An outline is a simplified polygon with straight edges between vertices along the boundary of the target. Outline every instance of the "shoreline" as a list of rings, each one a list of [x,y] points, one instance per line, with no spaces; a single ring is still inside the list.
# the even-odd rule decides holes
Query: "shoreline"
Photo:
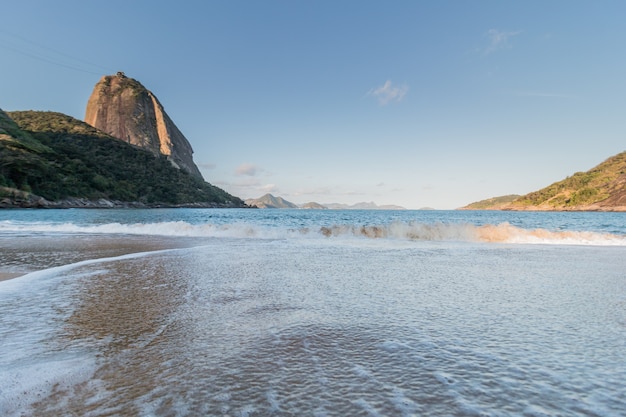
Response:
[[[197,239],[182,238],[178,237],[165,238],[161,236],[118,236],[71,235],[73,236],[44,236],[10,237],[0,236],[0,250],[3,254],[3,258],[0,262],[0,283],[21,277],[30,273],[92,259],[108,258],[138,253],[198,246],[202,242]]]
[[[20,273],[0,271],[0,282],[9,280],[17,278],[23,276],[27,274],[27,272]]]
[[[150,203],[138,201],[128,201],[112,200],[107,198],[91,199],[83,197],[69,197],[59,200],[50,201],[43,197],[24,191],[8,187],[0,186],[0,209],[19,209],[23,208],[46,209],[60,209],[83,208],[107,209],[114,208],[252,208],[244,203],[239,204],[232,201],[228,201],[224,203],[206,201],[202,201],[179,203],[156,202]]]

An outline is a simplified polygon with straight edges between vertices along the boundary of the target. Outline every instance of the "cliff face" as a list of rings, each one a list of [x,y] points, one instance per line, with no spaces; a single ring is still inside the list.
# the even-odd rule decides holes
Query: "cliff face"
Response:
[[[194,176],[202,179],[202,175],[192,159],[193,151],[191,145],[169,117],[156,97],[139,82],[131,78],[126,77],[122,72],[115,75],[103,76],[95,86],[86,108],[85,122],[96,128],[136,146],[146,149],[156,155],[165,155],[174,166],[188,172]]]

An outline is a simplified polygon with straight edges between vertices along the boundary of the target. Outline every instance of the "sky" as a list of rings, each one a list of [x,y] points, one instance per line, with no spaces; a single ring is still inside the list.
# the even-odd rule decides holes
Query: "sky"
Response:
[[[6,111],[23,110],[59,111],[83,121],[87,100],[100,77],[122,71],[152,91],[194,148],[194,159],[206,180],[240,198],[257,198],[268,192],[293,202],[394,204],[409,208],[453,209],[490,197],[531,192],[596,165],[626,149],[626,1],[568,0],[481,1],[253,0],[144,1],[40,0],[2,1],[0,36],[0,108]]]

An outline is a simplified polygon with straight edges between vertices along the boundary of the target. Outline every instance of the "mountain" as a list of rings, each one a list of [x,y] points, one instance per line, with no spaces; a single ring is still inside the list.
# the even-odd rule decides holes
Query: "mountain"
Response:
[[[552,184],[538,191],[527,194],[513,201],[506,209],[515,210],[562,210],[585,211],[626,211],[626,151],[610,158],[586,172],[578,172],[563,180]]]
[[[500,210],[507,206],[516,199],[520,197],[520,195],[514,194],[504,196],[496,197],[471,203],[461,208],[465,210]]]
[[[248,206],[260,208],[297,208],[299,207],[295,204],[285,200],[281,197],[276,197],[271,194],[266,194],[260,198],[254,199],[248,199],[244,201]]]
[[[595,167],[585,172],[578,172],[563,180],[554,183],[542,189],[516,198],[507,204],[495,204],[491,206],[486,205],[483,209],[552,211],[626,211],[626,151],[611,157]],[[463,208],[470,208],[472,204]]]
[[[309,202],[299,206],[300,208],[305,209],[327,209],[327,207],[315,202]]]
[[[219,207],[245,207],[243,201],[208,183],[184,170],[175,168],[165,155],[157,155],[113,137],[83,122],[61,113],[24,111],[6,113],[0,110],[0,207],[109,207],[120,206],[147,207],[164,206]]]
[[[346,210],[350,209],[379,210],[405,210],[405,208],[400,206],[390,205],[379,206],[372,202],[366,203],[359,203],[352,205],[334,203],[330,204],[322,204],[314,202],[311,202],[300,205],[285,200],[281,197],[276,197],[271,194],[266,194],[258,199],[249,199],[245,200],[245,203],[250,206],[254,206],[258,208],[286,208],[317,209],[333,209]]]
[[[117,75],[104,75],[95,86],[87,104],[85,115],[85,122],[94,127],[128,143],[140,147],[149,151],[156,156],[164,155],[174,167],[182,169],[202,180],[202,176],[192,157],[193,151],[189,142],[172,121],[155,95],[144,87],[141,83],[118,72]]]

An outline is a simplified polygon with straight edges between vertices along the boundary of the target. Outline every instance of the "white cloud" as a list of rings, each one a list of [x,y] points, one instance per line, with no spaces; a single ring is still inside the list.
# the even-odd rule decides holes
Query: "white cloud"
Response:
[[[489,40],[489,44],[483,51],[485,55],[490,54],[498,50],[504,49],[511,48],[509,41],[512,37],[519,35],[522,31],[508,32],[502,31],[495,29],[490,29],[486,35]]]
[[[259,170],[260,169],[256,166],[252,164],[245,163],[240,165],[240,166],[236,168],[235,175],[240,176],[255,176]]]
[[[398,102],[402,100],[407,93],[409,88],[406,84],[399,87],[393,86],[391,81],[387,80],[382,86],[370,90],[367,95],[373,96],[378,99],[379,104],[384,106],[392,102]]]

